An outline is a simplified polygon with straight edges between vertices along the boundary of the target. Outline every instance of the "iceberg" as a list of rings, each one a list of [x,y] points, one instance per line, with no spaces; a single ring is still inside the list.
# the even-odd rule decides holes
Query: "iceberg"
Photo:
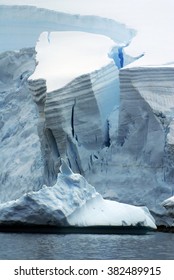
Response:
[[[165,212],[165,216],[164,223],[161,223],[161,225],[165,225],[165,227],[169,228],[170,227],[171,227],[171,231],[173,232],[174,220],[174,196],[172,196],[164,200],[160,205],[164,207],[166,211]],[[165,229],[164,227],[162,228]]]
[[[168,198],[162,202],[162,206],[166,209],[169,215],[173,217],[174,215],[174,196],[173,196],[169,198]]]
[[[13,201],[10,201],[0,205],[0,226],[5,225],[43,225],[67,227],[67,226],[80,227],[103,226],[121,226],[126,227],[130,226],[137,227],[144,227],[150,229],[154,229],[156,228],[154,220],[150,213],[146,207],[138,207],[104,199],[102,197],[95,189],[95,188],[88,183],[82,175],[73,173],[66,163],[64,161],[60,168],[60,172],[58,175],[56,184],[51,187],[43,186],[43,188],[38,191],[29,192],[18,199]]]
[[[173,195],[174,167],[173,155],[174,151],[173,72],[174,67],[172,27],[173,17],[173,4],[170,0],[162,1],[143,1],[90,0],[84,4],[79,0],[75,2],[67,0],[61,1],[30,1],[24,0],[22,6],[21,1],[1,0],[0,13],[0,34],[1,38],[0,53],[0,147],[1,151],[0,164],[0,203],[15,207],[14,200],[21,200],[21,205],[29,205],[27,194],[33,199],[33,195],[54,190],[62,158],[66,158],[69,166],[75,174],[79,173],[95,188],[97,195],[81,205],[79,212],[74,206],[72,214],[59,212],[60,223],[78,224],[77,217],[82,225],[95,223],[93,216],[87,217],[87,210],[93,211],[93,205],[100,205],[106,216],[101,218],[103,223],[108,215],[112,218],[107,206],[108,202],[113,211],[119,205],[120,213],[124,213],[124,204],[116,204],[120,202],[131,205],[146,205],[156,219],[158,225],[164,224],[168,221],[165,210],[160,202]],[[58,59],[55,66],[51,54]],[[114,216],[117,221],[121,224],[121,220]],[[99,209],[94,213],[99,216]],[[83,47],[87,57],[82,52]],[[88,65],[88,59],[93,62]],[[43,185],[52,186],[42,188]],[[124,222],[129,224],[128,218]],[[84,214],[85,220],[81,219]],[[161,33],[157,34],[159,28]]]

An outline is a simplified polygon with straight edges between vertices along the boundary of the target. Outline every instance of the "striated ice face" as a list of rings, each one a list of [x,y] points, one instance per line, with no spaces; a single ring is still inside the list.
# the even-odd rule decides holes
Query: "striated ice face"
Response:
[[[107,115],[110,110],[109,105],[103,114],[103,100],[107,101],[107,95],[108,89],[115,99],[115,90],[118,86],[117,79],[115,83],[116,70],[115,65],[111,64],[111,70],[106,66],[104,71],[93,73],[93,77],[87,75],[84,79],[90,93],[90,102],[83,102],[83,98],[85,94],[85,88],[83,88],[83,96],[74,86],[73,93],[70,104],[67,101],[68,113],[65,106],[61,109],[65,111],[64,118],[64,123],[62,123],[62,112],[56,109],[60,117],[56,115],[52,116],[53,111],[47,99],[48,120],[52,123],[46,124],[48,128],[45,132],[44,113],[44,108],[43,104],[46,98],[46,87],[44,81],[38,80],[34,86],[33,100],[27,84],[27,78],[33,72],[36,65],[34,49],[25,49],[20,51],[20,59],[16,50],[26,47],[34,47],[40,35],[44,30],[51,31],[71,31],[75,30],[107,35],[106,41],[110,42],[114,41],[128,43],[134,34],[133,30],[129,29],[125,25],[109,19],[96,16],[86,16],[67,14],[56,11],[43,9],[32,6],[23,6],[23,4],[30,4],[25,1],[21,3],[6,1],[0,1],[0,14],[1,21],[0,28],[1,43],[0,46],[0,53],[7,50],[11,52],[2,53],[0,60],[0,125],[1,129],[0,138],[1,151],[0,196],[1,202],[17,198],[22,194],[30,190],[35,190],[40,188],[43,183],[50,185],[55,183],[57,172],[58,160],[62,146],[59,140],[60,151],[57,149],[56,138],[53,134],[52,129],[56,128],[56,136],[64,135],[61,138],[65,144],[64,137],[67,133],[73,134],[75,139],[78,130],[79,141],[85,143],[86,146],[90,146],[93,150],[103,142],[101,135],[101,124],[96,126],[100,122],[99,109],[103,119],[103,127]],[[94,85],[98,93],[104,92],[99,100],[99,108],[97,108],[95,99],[92,87],[91,80],[94,80]],[[81,153],[84,160],[85,168],[90,164],[88,162],[91,152],[87,153],[82,145],[78,147],[84,151]],[[74,150],[69,149],[72,154],[71,158],[75,161],[79,161],[74,144],[70,143]],[[54,97],[52,95],[53,100],[49,100],[51,105],[55,106]],[[83,122],[88,123],[89,127],[84,129]],[[77,81],[77,86],[81,87],[81,79]],[[100,83],[103,75],[105,78],[105,83]],[[112,97],[108,103],[113,107]],[[38,111],[33,101],[34,100],[39,106]],[[89,112],[88,107],[93,110],[89,117]],[[111,60],[105,53],[106,60]],[[33,58],[28,57],[31,51]],[[90,42],[84,41],[92,47]],[[109,81],[113,82],[111,88]],[[71,86],[67,90],[72,91]],[[101,45],[98,51],[102,50]],[[81,112],[80,119],[78,112]],[[92,34],[87,34],[91,38]],[[58,122],[61,129],[57,126]],[[89,130],[92,137],[89,136]],[[87,154],[88,160],[85,159]],[[98,75],[100,79],[96,78]],[[76,103],[76,96],[78,100]]]

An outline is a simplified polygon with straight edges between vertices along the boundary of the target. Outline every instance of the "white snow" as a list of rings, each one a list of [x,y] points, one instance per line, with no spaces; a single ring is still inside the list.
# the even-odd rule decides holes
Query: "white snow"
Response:
[[[95,191],[94,187],[87,183],[84,177],[79,174],[74,174],[64,161],[60,169],[61,173],[59,173],[56,184],[52,187],[47,187],[45,186],[37,192],[30,192],[15,201],[11,201],[0,205],[0,223],[6,222],[17,223],[19,222],[25,224],[35,224],[58,225],[65,226],[69,225],[74,226],[98,226],[96,225],[105,226],[142,226],[154,229],[156,228],[154,220],[146,207],[137,207],[103,199],[101,195]]]
[[[67,219],[70,224],[74,226],[94,226],[92,225],[101,226],[137,226],[139,223],[141,226],[145,226],[156,229],[154,220],[146,208],[133,206],[134,205],[125,204],[114,201],[103,199],[101,195],[98,194],[97,196],[88,201],[79,209],[75,210],[75,212],[70,215]]]
[[[37,56],[36,57],[38,64],[34,73],[29,79],[36,79],[43,78],[46,80],[47,88],[48,92],[58,89],[64,86],[69,82],[75,78],[81,75],[86,74],[105,66],[113,61],[112,59],[108,57],[108,54],[112,48],[115,44],[114,41],[107,37],[102,35],[96,35],[84,32],[70,32],[51,32],[48,39],[48,34],[49,33],[45,32],[41,34],[36,47]]]

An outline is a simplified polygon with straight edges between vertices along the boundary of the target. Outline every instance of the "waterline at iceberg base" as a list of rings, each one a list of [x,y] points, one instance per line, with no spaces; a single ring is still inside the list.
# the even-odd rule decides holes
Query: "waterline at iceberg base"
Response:
[[[20,231],[51,232],[64,233],[62,232],[85,233],[145,233],[146,231],[156,229],[155,221],[146,207],[138,207],[109,200],[103,199],[101,195],[87,182],[82,175],[73,173],[66,163],[63,161],[58,175],[56,184],[51,187],[43,186],[43,188],[38,191],[25,194],[17,200],[7,202],[0,205],[0,231]]]

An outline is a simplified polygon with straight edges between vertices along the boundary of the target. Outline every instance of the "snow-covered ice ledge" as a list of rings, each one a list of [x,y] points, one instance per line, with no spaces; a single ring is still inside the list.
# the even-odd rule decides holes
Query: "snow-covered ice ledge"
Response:
[[[56,184],[52,187],[43,186],[43,188],[36,192],[30,192],[24,195],[20,198],[14,201],[11,201],[0,205],[0,225],[8,224],[13,225],[17,224],[26,225],[43,225],[67,227],[68,226],[84,227],[97,226],[123,226],[146,227],[150,229],[154,229],[156,228],[154,220],[146,207],[138,207],[103,199],[101,195],[97,192],[94,187],[87,183],[84,177],[79,174],[74,174],[63,160],[58,176]]]
[[[85,16],[78,14],[74,14],[66,13],[48,9],[38,8],[33,6],[17,5],[13,5],[9,6],[0,4],[0,20],[1,18],[0,31],[1,39],[0,52],[8,50],[16,50],[27,47],[34,47],[40,34],[46,30],[49,32],[56,31],[79,31],[88,32],[96,34],[101,34],[111,38],[115,41],[122,44],[122,43],[126,44],[131,41],[132,37],[134,37],[136,33],[134,29],[128,28],[124,25],[115,20],[103,17],[90,15],[89,16]]]

